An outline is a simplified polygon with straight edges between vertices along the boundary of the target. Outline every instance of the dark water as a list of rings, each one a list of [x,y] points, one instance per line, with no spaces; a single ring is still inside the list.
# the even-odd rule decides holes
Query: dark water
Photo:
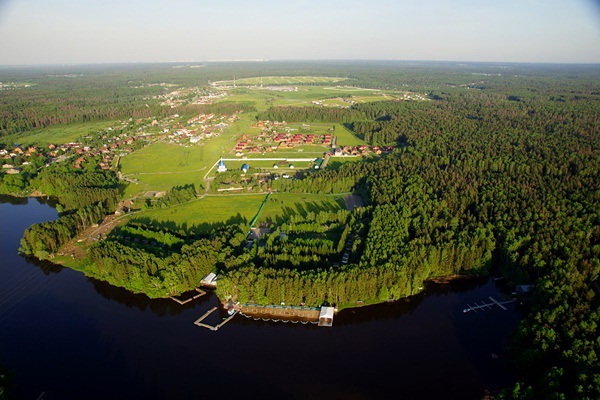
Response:
[[[196,326],[192,322],[218,302],[214,296],[207,296],[183,307],[169,300],[151,300],[91,279],[73,270],[29,262],[17,254],[18,243],[24,229],[31,224],[56,218],[56,210],[34,199],[20,200],[0,197],[0,364],[13,372],[18,399],[36,399],[43,392],[46,399],[226,399],[230,398],[319,399],[480,399],[485,390],[493,391],[511,383],[512,376],[505,352],[508,336],[516,326],[519,317],[510,304],[507,312],[496,309],[485,312],[462,314],[466,304],[502,295],[492,281],[473,281],[427,288],[426,293],[406,301],[343,311],[337,315],[332,328],[257,321],[237,316],[216,333]]]

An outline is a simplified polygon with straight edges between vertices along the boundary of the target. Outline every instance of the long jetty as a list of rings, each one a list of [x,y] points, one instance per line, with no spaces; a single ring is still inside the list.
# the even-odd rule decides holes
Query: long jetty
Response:
[[[463,309],[463,314],[471,311],[477,312],[478,311],[483,311],[486,309],[492,309],[492,306],[497,306],[505,311],[508,309],[503,305],[515,302],[515,299],[511,300],[500,302],[491,296],[488,297],[492,301],[489,303],[485,303],[479,304],[475,303],[474,307],[467,303],[467,308]]]
[[[217,310],[217,307],[213,307],[213,308],[209,310],[194,322],[195,325],[206,328],[212,331],[216,331],[219,329],[232,319],[237,313],[237,311],[234,311],[234,313],[220,323],[214,326],[203,323],[202,321],[206,318],[216,310]]]
[[[188,298],[184,300],[181,300],[175,297],[176,296],[171,296],[170,299],[180,304],[180,305],[184,305],[206,294],[206,292],[196,287],[195,291],[199,293],[198,294]]]

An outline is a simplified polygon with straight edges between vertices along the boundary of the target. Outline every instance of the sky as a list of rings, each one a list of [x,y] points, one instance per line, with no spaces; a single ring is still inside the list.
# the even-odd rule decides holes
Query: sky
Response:
[[[141,62],[183,62],[257,59],[286,60],[350,59],[576,63],[600,63],[600,0],[210,0],[0,0],[0,65]]]

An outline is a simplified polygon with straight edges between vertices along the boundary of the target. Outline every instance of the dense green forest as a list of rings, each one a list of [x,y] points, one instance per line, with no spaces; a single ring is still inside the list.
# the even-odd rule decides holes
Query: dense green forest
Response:
[[[103,220],[106,215],[113,213],[119,200],[121,189],[115,173],[111,171],[102,171],[91,167],[80,170],[76,170],[68,165],[59,163],[44,169],[29,183],[46,194],[57,197],[60,201],[57,207],[61,213],[60,217],[56,220],[33,225],[26,230],[22,239],[20,251],[25,254],[33,255],[41,259],[51,258],[66,243],[83,230]]]
[[[291,193],[356,193],[362,196],[366,206],[350,211],[319,210],[290,215],[270,223],[273,231],[252,243],[247,242],[248,226],[242,221],[224,222],[202,232],[181,226],[133,218],[90,249],[85,273],[151,297],[162,297],[195,287],[202,276],[211,271],[219,272],[218,296],[262,304],[319,305],[326,302],[344,306],[396,299],[419,292],[427,279],[459,273],[500,273],[511,283],[532,283],[536,285],[511,347],[519,373],[517,384],[501,396],[514,399],[600,399],[600,304],[599,300],[600,250],[600,76],[593,66],[557,66],[468,64],[462,67],[443,63],[412,66],[396,63],[313,63],[283,64],[212,64],[196,70],[140,66],[120,69],[116,82],[93,67],[82,70],[82,77],[40,77],[31,71],[13,72],[12,80],[34,82],[31,93],[0,93],[2,132],[8,134],[47,124],[167,112],[146,98],[165,90],[157,85],[134,90],[142,82],[164,82],[179,85],[257,75],[312,75],[347,76],[351,85],[429,93],[426,101],[393,101],[359,104],[341,110],[312,107],[275,107],[256,115],[256,119],[341,123],[371,145],[396,145],[395,152],[368,161],[345,164],[338,168],[298,174],[298,179],[272,181],[272,190]],[[36,225],[25,232],[21,250],[42,257],[54,252],[77,232],[114,210],[121,189],[113,173],[95,170],[69,171],[54,167],[20,178],[4,178],[5,191],[30,185],[60,198],[63,215],[57,221]],[[196,196],[193,186],[177,187],[152,207],[172,207]],[[80,78],[86,83],[77,87],[82,90],[56,109],[62,90]],[[251,102],[238,110],[253,112]],[[96,98],[93,93],[109,93]]]

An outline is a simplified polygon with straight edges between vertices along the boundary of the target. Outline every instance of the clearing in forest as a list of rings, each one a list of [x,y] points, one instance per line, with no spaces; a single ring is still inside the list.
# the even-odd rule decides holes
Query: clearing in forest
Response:
[[[347,80],[347,78],[339,77],[320,77],[298,76],[266,76],[264,77],[258,77],[244,78],[232,80],[218,81],[213,83],[214,86],[257,86],[264,85],[262,86],[275,85],[298,85],[316,83],[335,83]]]

